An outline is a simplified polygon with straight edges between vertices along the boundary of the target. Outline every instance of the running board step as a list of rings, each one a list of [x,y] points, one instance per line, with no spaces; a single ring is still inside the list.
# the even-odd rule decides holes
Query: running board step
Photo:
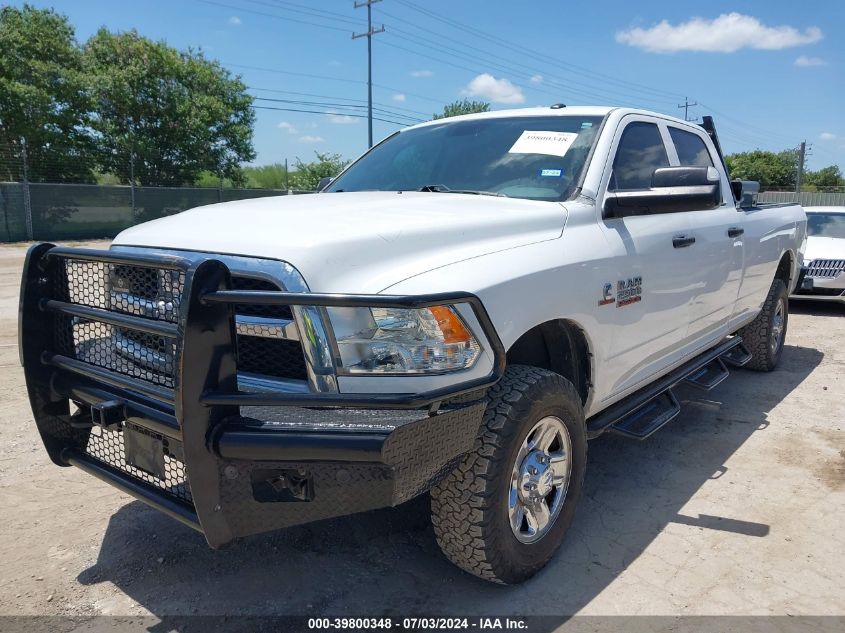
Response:
[[[747,364],[751,360],[752,356],[751,352],[747,348],[744,343],[740,343],[729,351],[721,356],[721,359],[730,365],[737,367],[741,367]]]
[[[721,358],[717,358],[706,365],[686,378],[685,382],[698,388],[707,391],[711,390],[722,382],[729,376],[729,372]]]
[[[612,426],[609,430],[614,433],[633,439],[644,440],[676,417],[680,411],[680,404],[672,392],[668,390],[657,396]]]

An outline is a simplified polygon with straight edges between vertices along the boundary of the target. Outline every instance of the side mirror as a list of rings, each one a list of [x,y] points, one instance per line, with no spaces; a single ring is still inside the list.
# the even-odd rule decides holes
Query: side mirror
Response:
[[[757,206],[757,200],[760,188],[760,183],[756,181],[738,180],[732,180],[731,184],[735,199],[740,209],[750,209]]]
[[[320,192],[329,186],[334,179],[333,177],[328,177],[328,176],[320,179],[316,188],[315,189],[316,192]]]
[[[714,209],[721,204],[720,174],[716,168],[712,167],[667,167],[654,170],[650,189],[640,190],[607,192],[604,203],[604,218],[618,218],[635,215],[642,215]]]

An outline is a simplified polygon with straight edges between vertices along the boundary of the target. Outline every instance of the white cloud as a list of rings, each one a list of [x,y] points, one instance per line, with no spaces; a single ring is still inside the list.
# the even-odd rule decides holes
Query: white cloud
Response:
[[[814,43],[822,39],[822,31],[816,26],[806,28],[803,32],[791,26],[770,27],[763,24],[756,18],[734,12],[720,15],[712,20],[696,17],[674,26],[665,20],[649,28],[636,27],[616,33],[616,41],[656,53],[669,53],[679,51],[698,51],[732,53],[743,48],[775,50]]]
[[[819,139],[824,141],[828,141],[836,139],[836,135],[832,133],[828,132],[823,132],[819,135]]]
[[[410,73],[412,77],[421,78],[425,78],[430,77],[434,75],[433,71],[429,70],[415,70]]]
[[[283,121],[277,124],[277,128],[285,130],[290,134],[297,134],[298,132],[297,128],[287,121]]]
[[[537,86],[542,84],[544,80],[543,76],[539,74],[534,74],[536,75],[531,76],[529,80],[531,84]]]
[[[347,115],[343,115],[335,113],[328,113],[327,115],[331,123],[335,124],[346,125],[351,124],[355,124],[359,123],[359,118]]]
[[[826,65],[827,62],[821,58],[817,57],[811,57],[802,55],[796,58],[794,62],[794,66],[804,67],[808,67],[821,66]]]
[[[242,23],[241,19],[237,16],[231,16],[228,20],[228,24],[234,26],[240,26]]]
[[[406,100],[406,95],[404,94],[398,93],[400,94],[394,94],[391,99],[397,102],[405,102]]]
[[[305,143],[321,143],[325,141],[321,136],[304,135],[299,138],[299,141]]]
[[[519,104],[524,102],[525,98],[520,89],[504,78],[498,79],[486,72],[475,77],[461,93],[467,96],[480,97],[486,99],[494,103],[511,104]]]

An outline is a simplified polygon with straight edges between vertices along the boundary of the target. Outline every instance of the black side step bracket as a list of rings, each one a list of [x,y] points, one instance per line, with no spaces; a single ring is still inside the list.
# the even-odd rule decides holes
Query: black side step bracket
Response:
[[[730,373],[720,358],[716,358],[696,372],[692,374],[685,379],[686,383],[707,391],[711,390],[722,382],[728,377]]]
[[[672,371],[636,392],[611,405],[587,420],[587,437],[592,440],[611,428],[626,436],[641,439],[648,436],[676,416],[678,412],[673,411],[677,402],[672,394],[668,393],[675,386],[689,379],[702,388],[712,388],[727,376],[727,370],[722,363],[710,368],[713,363],[731,352],[735,353],[736,362],[741,362],[747,352],[740,337],[733,336],[686,362]],[[646,408],[653,400],[663,398],[650,408]],[[742,353],[734,352],[740,346]],[[634,421],[627,421],[630,416]]]
[[[654,433],[676,417],[680,412],[680,405],[672,391],[668,390],[651,400],[641,407],[610,428],[610,432],[631,438],[641,440],[645,439]]]
[[[741,343],[735,347],[721,357],[722,360],[728,364],[737,367],[741,367],[747,364],[751,360],[752,356],[751,352],[747,348],[744,343]]]

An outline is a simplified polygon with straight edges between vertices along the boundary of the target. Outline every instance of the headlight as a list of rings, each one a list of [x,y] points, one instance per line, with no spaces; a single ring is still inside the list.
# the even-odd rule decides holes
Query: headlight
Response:
[[[342,372],[354,374],[403,374],[436,373],[465,369],[473,366],[481,352],[481,346],[455,310],[449,306],[434,306],[429,308],[415,309],[381,308],[328,308],[339,352]]]

